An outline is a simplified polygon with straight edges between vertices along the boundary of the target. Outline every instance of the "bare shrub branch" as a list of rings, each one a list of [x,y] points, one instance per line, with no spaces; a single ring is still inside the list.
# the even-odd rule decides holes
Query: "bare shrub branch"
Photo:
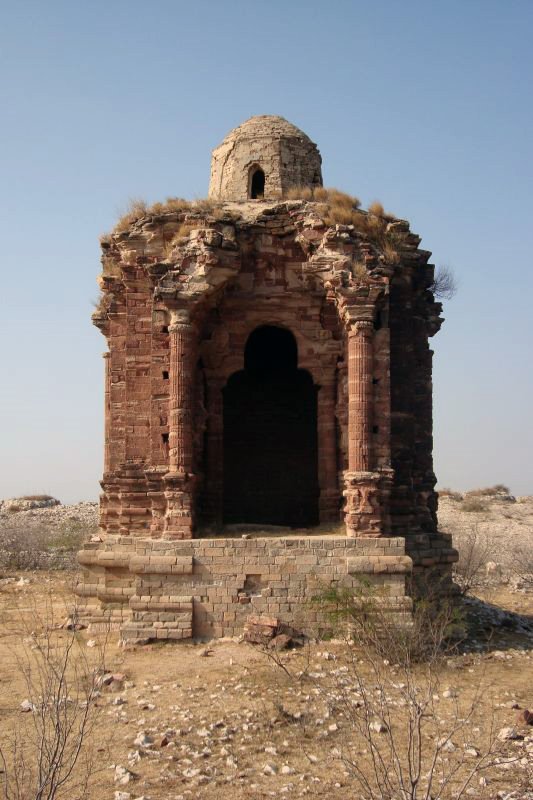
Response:
[[[492,561],[495,547],[494,543],[488,535],[481,532],[477,524],[473,524],[467,532],[461,536],[461,543],[459,549],[459,558],[454,567],[454,577],[464,596],[477,588],[483,583],[487,573],[487,564]]]
[[[28,712],[21,715],[21,721],[13,726],[8,745],[0,747],[0,760],[3,765],[3,784],[0,791],[4,800],[80,800],[87,797],[90,779],[96,771],[90,739],[99,718],[96,700],[99,694],[98,687],[104,664],[105,642],[97,651],[94,664],[90,663],[83,643],[76,634],[57,630],[58,626],[53,623],[53,610],[50,600],[41,614],[36,608],[32,616],[32,631],[23,626],[22,654],[16,657],[17,667],[24,680]]]
[[[320,599],[330,611],[335,632],[342,640],[340,657],[326,663],[332,666],[317,673],[310,671],[297,679],[312,686],[312,693],[322,704],[321,716],[335,721],[338,745],[327,757],[336,759],[352,783],[353,795],[368,800],[438,800],[451,797],[462,799],[476,777],[494,763],[501,746],[496,735],[494,715],[487,717],[481,701],[488,688],[481,680],[472,697],[462,698],[455,692],[443,693],[443,658],[450,648],[451,628],[455,625],[457,612],[451,604],[441,611],[432,601],[419,602],[415,608],[413,626],[400,626],[370,587],[363,583],[354,591],[331,586]],[[446,696],[446,715],[439,701]]]
[[[430,288],[436,298],[450,300],[455,296],[458,290],[458,284],[453,271],[450,267],[444,265],[437,268],[435,272],[433,281]]]

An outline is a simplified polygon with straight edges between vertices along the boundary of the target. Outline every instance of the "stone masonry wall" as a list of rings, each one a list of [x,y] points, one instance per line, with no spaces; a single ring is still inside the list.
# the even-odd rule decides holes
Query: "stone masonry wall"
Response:
[[[240,539],[220,538],[174,542],[108,536],[105,543],[88,544],[78,556],[85,572],[77,591],[85,603],[84,612],[95,626],[120,628],[122,638],[130,641],[240,635],[249,614],[271,615],[312,635],[322,623],[310,599],[333,582],[348,588],[357,586],[361,577],[367,579],[390,612],[403,615],[410,610],[411,602],[405,595],[405,579],[411,569],[411,561],[404,553],[404,542],[402,538],[350,539],[343,537],[300,537]]]
[[[291,332],[298,349],[298,369],[309,372],[316,392],[319,505],[320,522],[339,523],[343,509],[348,539],[335,546],[355,549],[387,546],[393,536],[400,545],[395,557],[412,559],[414,572],[449,577],[456,556],[449,537],[437,532],[432,452],[431,351],[427,340],[440,326],[440,307],[429,290],[434,269],[405,220],[381,222],[397,252],[380,252],[382,239],[369,237],[355,225],[328,224],[321,203],[302,201],[252,203],[191,204],[182,210],[158,212],[141,218],[103,243],[102,305],[93,318],[106,337],[106,450],[101,509],[101,538],[79,556],[86,569],[79,593],[88,599],[89,618],[105,623],[112,619],[131,638],[180,638],[241,630],[249,607],[275,616],[281,610],[292,618],[313,589],[312,580],[296,569],[289,585],[287,575],[264,586],[266,570],[254,570],[257,540],[206,539],[223,531],[224,391],[230,377],[244,368],[244,353],[249,336],[260,326],[278,326]],[[313,554],[305,547],[300,555],[315,558],[312,572],[331,578],[332,566],[348,580],[349,574],[314,536]],[[383,579],[378,552],[359,571],[403,596],[404,574],[394,570]],[[290,546],[266,544],[270,576]],[[359,225],[367,225],[371,217],[360,211]],[[226,552],[216,552],[223,540]]]

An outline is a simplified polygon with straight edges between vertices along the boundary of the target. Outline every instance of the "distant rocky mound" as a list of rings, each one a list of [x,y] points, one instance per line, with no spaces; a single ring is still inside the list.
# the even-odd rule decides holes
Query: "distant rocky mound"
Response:
[[[29,495],[17,498],[4,499],[0,501],[0,511],[6,511],[12,513],[38,508],[49,508],[55,506],[61,505],[60,501],[48,495]]]
[[[70,505],[64,505],[57,499],[47,495],[33,495],[0,500],[0,569],[51,569],[76,567],[76,551],[98,530],[98,502],[82,502]]]

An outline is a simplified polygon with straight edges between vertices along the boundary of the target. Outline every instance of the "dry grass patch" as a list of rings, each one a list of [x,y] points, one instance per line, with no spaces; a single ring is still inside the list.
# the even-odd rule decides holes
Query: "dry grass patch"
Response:
[[[191,204],[189,201],[183,198],[175,197],[169,197],[163,202],[157,202],[151,205],[148,210],[148,213],[155,215],[173,212],[180,212],[189,209]]]
[[[465,496],[461,504],[461,510],[465,512],[472,513],[479,513],[484,512],[488,510],[488,506],[480,497],[472,496],[471,497]]]
[[[369,275],[366,266],[362,261],[359,261],[354,264],[353,269],[353,275],[355,279],[361,283],[369,283]]]
[[[119,219],[115,225],[113,232],[118,233],[126,231],[131,225],[139,219],[147,214],[148,207],[145,201],[141,199],[135,198],[130,201],[124,214]]]
[[[357,197],[350,195],[335,188],[300,186],[292,186],[284,194],[284,199],[303,200],[325,203],[332,207],[354,209],[360,207],[360,201]]]
[[[134,223],[143,217],[150,215],[162,215],[170,213],[178,213],[187,211],[203,213],[211,213],[217,206],[217,202],[207,198],[191,201],[178,197],[169,197],[163,202],[156,202],[151,205],[140,199],[135,199],[129,202],[126,212],[120,218],[113,229],[113,233],[119,233],[125,231]],[[107,241],[108,237],[105,234],[100,240]]]
[[[398,252],[394,246],[390,242],[386,240],[383,245],[382,249],[382,253],[387,264],[396,265],[400,263],[400,256]]]
[[[382,218],[389,222],[396,220],[396,216],[390,212],[386,212],[381,202],[374,200],[370,205],[368,209],[369,213]]]
[[[199,219],[197,220],[183,222],[177,231],[166,245],[164,250],[165,258],[169,258],[175,248],[187,242],[193,230],[197,230],[206,226],[205,221]]]

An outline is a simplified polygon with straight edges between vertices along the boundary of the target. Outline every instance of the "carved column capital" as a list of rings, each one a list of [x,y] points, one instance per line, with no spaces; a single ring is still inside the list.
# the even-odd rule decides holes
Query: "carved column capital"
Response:
[[[169,333],[175,332],[180,330],[187,329],[191,326],[191,310],[187,307],[171,308],[170,314]]]
[[[366,320],[350,320],[348,323],[348,333],[349,337],[356,336],[369,336],[373,334],[374,329],[374,325],[372,321],[364,319]]]

